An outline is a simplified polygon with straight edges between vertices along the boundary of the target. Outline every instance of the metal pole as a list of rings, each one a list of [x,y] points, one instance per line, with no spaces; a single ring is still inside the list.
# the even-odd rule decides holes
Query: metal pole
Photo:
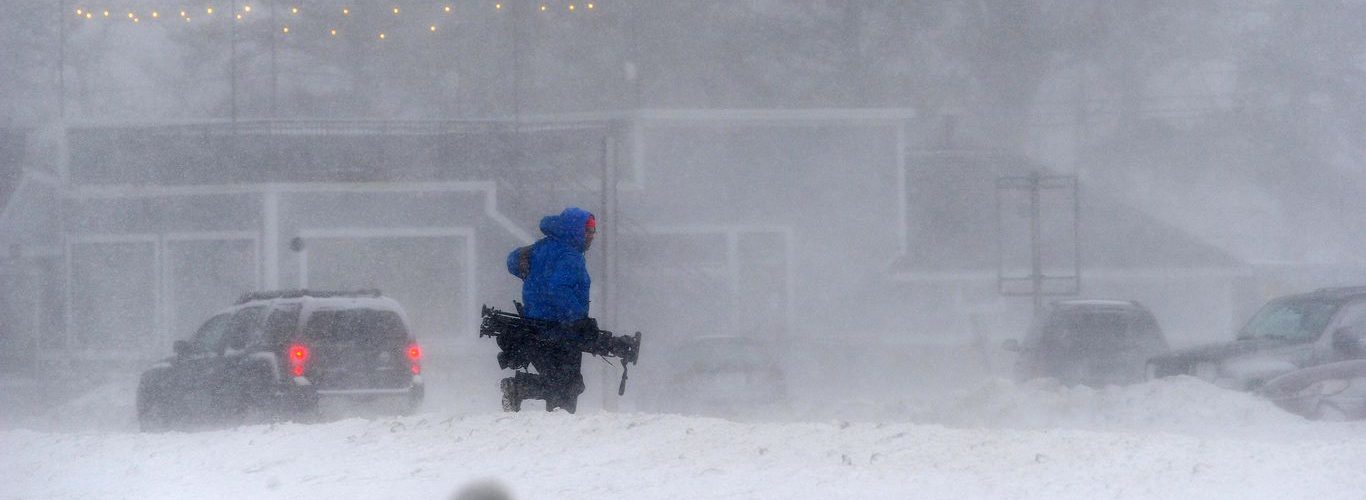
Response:
[[[447,39],[451,39],[455,48],[453,60],[456,76],[456,86],[454,94],[455,106],[454,116],[459,117],[464,117],[463,98],[464,88],[469,78],[464,72],[465,66],[463,62],[465,44],[462,37],[459,28],[452,34],[446,35]],[[448,119],[452,118],[452,114],[448,111],[444,118]],[[444,98],[442,102],[446,102]]]
[[[509,2],[510,13],[512,17],[513,33],[512,47],[513,51],[513,100],[515,125],[520,135],[520,126],[522,106],[521,100],[522,68],[521,11],[520,2],[514,1]]]
[[[1002,210],[1003,203],[1002,198],[1002,179],[998,178],[996,183],[995,198],[996,239],[997,283],[997,292],[1000,294],[1006,294],[1006,288],[1004,284],[1005,270],[1004,243],[1005,222]]]
[[[58,4],[59,39],[57,64],[59,104],[59,121],[64,123],[66,115],[65,72],[65,60],[66,34],[66,0],[60,0]]]
[[[278,29],[279,25],[276,16],[275,0],[270,0],[269,7],[271,22],[270,51],[270,71],[271,77],[270,100],[270,118],[276,118],[277,100],[278,79],[277,62],[277,34],[274,30]]]
[[[600,277],[602,309],[599,314],[605,319],[610,319],[613,306],[611,299],[610,255],[609,249],[610,239],[603,237],[600,245],[602,257],[602,264]],[[601,142],[599,155],[601,184],[600,189],[600,204],[603,222],[615,222],[607,220],[608,200],[609,171],[607,159],[607,136],[605,133]],[[612,370],[606,364],[602,368],[603,391],[602,396],[602,409],[609,411],[615,411],[618,403],[609,390]],[[600,223],[601,229],[606,230],[606,224]]]
[[[513,122],[512,152],[511,156],[513,169],[521,168],[524,160],[523,141],[521,123],[521,67],[522,47],[520,23],[521,12],[520,7],[521,2],[514,0],[508,3],[510,22],[512,26],[512,53]]]
[[[1079,176],[1073,176],[1072,181],[1073,215],[1073,230],[1074,274],[1075,282],[1074,289],[1078,295],[1081,293],[1083,264],[1081,255],[1080,232],[1080,205],[1079,182]]]
[[[610,238],[602,238],[601,249],[603,266],[602,295],[604,306],[602,313],[604,318],[612,318],[612,313],[614,306],[611,295],[613,281],[610,271],[610,264],[611,260],[610,251],[613,244]],[[609,138],[605,132],[601,142],[600,155],[601,179],[600,202],[604,222],[615,223],[615,219],[606,219],[609,214],[609,202],[610,170],[608,156]],[[606,236],[606,224],[603,225],[603,236]]]
[[[230,25],[230,113],[230,120],[234,134],[236,131],[236,124],[238,116],[237,103],[237,23],[234,17],[236,13],[236,0],[233,0],[230,5],[230,10],[227,14]]]
[[[1034,307],[1036,315],[1042,310],[1042,281],[1040,235],[1040,173],[1032,172],[1029,177],[1030,199],[1030,227],[1031,249],[1031,276]]]

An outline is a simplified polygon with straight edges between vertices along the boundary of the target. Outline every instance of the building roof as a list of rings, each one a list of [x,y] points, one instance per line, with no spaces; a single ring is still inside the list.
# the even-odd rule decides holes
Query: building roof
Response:
[[[917,154],[909,156],[907,178],[908,241],[906,253],[893,264],[892,270],[899,274],[994,271],[1001,265],[1002,251],[1011,262],[1028,262],[1028,217],[1008,199],[1003,202],[1005,216],[998,216],[997,178],[1029,175],[1033,171],[1049,176],[1048,170],[1016,155],[974,151],[948,151]],[[1046,195],[1053,201],[1040,218],[1045,219],[1041,247],[1048,265],[1070,268],[1075,260],[1083,270],[1106,269],[1116,270],[1242,268],[1242,261],[1197,237],[1115,199],[1089,191],[1082,184],[1078,194],[1076,239],[1080,251],[1073,245],[1070,194],[1062,190],[1052,190]],[[1023,190],[1007,196],[1026,196]],[[997,227],[1008,226],[1003,236]]]

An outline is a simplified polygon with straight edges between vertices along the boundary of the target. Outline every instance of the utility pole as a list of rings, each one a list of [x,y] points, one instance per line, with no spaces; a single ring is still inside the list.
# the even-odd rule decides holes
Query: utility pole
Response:
[[[599,225],[602,238],[601,252],[603,256],[601,299],[604,305],[603,309],[599,314],[611,325],[618,325],[615,291],[616,286],[614,249],[616,232],[610,228],[617,227],[615,204],[614,156],[612,152],[614,127],[609,127],[604,130],[601,145],[600,155],[601,171],[601,194],[600,201],[604,217]],[[612,372],[607,365],[603,369],[603,410],[617,411],[619,400],[609,390]]]
[[[57,64],[59,115],[59,122],[65,124],[66,110],[67,106],[65,88],[65,59],[66,37],[66,0],[60,0],[58,3],[58,12],[59,38]]]
[[[1034,310],[1036,314],[1042,310],[1043,283],[1042,258],[1040,244],[1040,209],[1039,204],[1040,200],[1039,187],[1040,175],[1036,172],[1032,172],[1028,177],[1030,200],[1030,229],[1031,251],[1031,279]]]
[[[277,47],[276,49],[278,34],[274,31],[280,27],[277,21],[275,0],[269,0],[269,10],[271,23],[269,44],[270,54],[270,73],[271,77],[270,96],[269,102],[270,106],[270,117],[276,119],[278,78],[277,63]]]
[[[236,6],[236,0],[232,0],[228,14],[228,21],[230,24],[230,62],[229,66],[230,78],[230,118],[233,134],[235,135],[238,115],[237,104],[237,23],[234,17],[237,11]]]
[[[522,59],[522,9],[521,5],[526,2],[511,0],[509,5],[512,27],[512,53],[513,101],[513,115],[516,121],[515,125],[520,133],[520,126],[522,111],[522,85],[523,77],[522,72],[523,68]]]

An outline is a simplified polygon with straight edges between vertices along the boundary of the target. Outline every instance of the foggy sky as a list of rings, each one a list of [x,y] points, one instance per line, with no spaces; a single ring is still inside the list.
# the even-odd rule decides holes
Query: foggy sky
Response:
[[[501,10],[489,2],[450,2],[397,2],[399,16],[378,5],[359,5],[343,17],[340,4],[306,4],[297,15],[286,2],[258,3],[233,30],[223,1],[214,15],[183,2],[70,2],[6,1],[0,70],[0,109],[8,126],[41,128],[57,123],[64,106],[67,123],[151,122],[238,119],[451,119],[643,108],[909,108],[918,114],[929,146],[945,116],[953,116],[960,145],[1025,153],[1056,170],[1079,172],[1095,188],[1117,193],[1254,261],[1360,261],[1362,193],[1363,37],[1354,22],[1366,7],[1356,2],[1150,2],[1143,6],[1097,1],[984,2],[886,1],[609,2],[569,12],[569,2],[510,2]],[[74,10],[95,10],[89,21]]]

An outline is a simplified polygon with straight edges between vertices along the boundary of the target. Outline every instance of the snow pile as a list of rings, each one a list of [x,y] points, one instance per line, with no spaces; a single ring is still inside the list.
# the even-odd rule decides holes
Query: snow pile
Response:
[[[1288,430],[1298,431],[1314,426],[1302,418],[1283,411],[1270,402],[1251,394],[1223,389],[1193,377],[1180,376],[1128,386],[1111,386],[1099,389],[1083,386],[1065,387],[1047,378],[1019,384],[1004,380],[995,380],[948,400],[925,404],[911,417],[916,421],[941,423],[954,426],[1029,429],[1064,428],[1115,431],[1147,431],[1178,432],[1202,436],[1231,434],[1238,435],[1284,436]]]
[[[909,498],[1246,498],[1359,498],[1366,484],[1358,465],[1366,462],[1366,441],[1361,438],[1295,442],[1198,438],[1166,433],[1140,434],[1081,431],[956,429],[907,423],[830,423],[746,424],[714,419],[659,415],[605,413],[575,416],[556,412],[459,416],[430,414],[398,419],[352,420],[316,425],[285,424],[190,434],[57,434],[22,431],[0,432],[0,476],[8,496],[24,498],[446,498],[465,485],[499,483],[516,498]]]
[[[1359,498],[1366,485],[1360,466],[1366,459],[1366,423],[1310,423],[1246,394],[1223,390],[1193,379],[1176,378],[1121,388],[1094,389],[996,382],[922,408],[923,402],[885,405],[903,417],[863,423],[834,418],[823,422],[745,423],[709,418],[630,413],[543,413],[461,415],[446,409],[407,418],[354,419],[315,425],[285,423],[197,433],[38,432],[20,429],[0,432],[0,476],[5,498],[470,498],[508,493],[512,498],[1109,498]],[[100,395],[72,403],[88,408]]]
[[[12,429],[16,428],[53,431],[137,431],[135,411],[135,397],[138,380],[135,376],[111,376],[99,381],[83,381],[69,385],[91,387],[83,393],[75,392],[71,389],[54,390],[49,386],[35,384],[28,387],[21,387],[4,400],[4,405],[0,407],[0,429]]]

